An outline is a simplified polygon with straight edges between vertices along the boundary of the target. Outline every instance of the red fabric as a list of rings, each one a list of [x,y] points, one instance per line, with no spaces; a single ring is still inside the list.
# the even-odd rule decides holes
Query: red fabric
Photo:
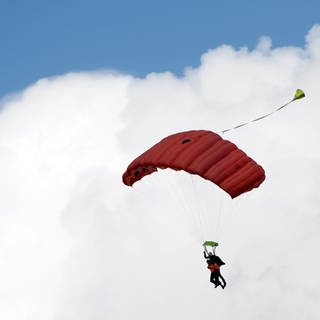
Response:
[[[183,170],[192,174],[196,174],[216,184],[234,198],[259,186],[265,180],[265,173],[262,167],[249,157],[234,144],[227,140],[222,139],[219,135],[213,132],[205,130],[194,130],[173,134],[163,139],[134,160],[128,167],[126,171],[123,175],[123,180],[124,184],[131,186],[146,175],[156,172],[158,168],[163,169],[170,168],[174,170]]]
[[[216,263],[212,264],[208,264],[208,268],[211,272],[215,272],[215,271],[220,269],[220,266]]]

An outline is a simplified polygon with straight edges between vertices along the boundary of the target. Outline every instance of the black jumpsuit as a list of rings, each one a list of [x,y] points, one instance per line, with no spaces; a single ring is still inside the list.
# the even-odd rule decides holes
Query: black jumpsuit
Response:
[[[223,289],[226,285],[226,282],[224,278],[222,276],[220,272],[219,267],[225,264],[221,259],[221,258],[215,255],[206,255],[206,252],[204,252],[204,256],[207,262],[208,266],[208,267],[211,271],[210,280],[215,286],[216,287],[220,285]],[[214,264],[218,266],[218,268],[214,268]],[[219,277],[222,281],[222,284],[219,279]]]

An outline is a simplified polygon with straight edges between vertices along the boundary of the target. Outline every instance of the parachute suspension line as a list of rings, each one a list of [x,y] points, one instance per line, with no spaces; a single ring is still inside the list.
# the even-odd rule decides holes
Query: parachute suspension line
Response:
[[[188,214],[189,210],[188,211],[188,206],[186,203],[186,198],[183,193],[180,186],[179,185],[176,181],[172,181],[174,180],[170,175],[170,178],[168,179],[170,187],[169,189],[173,190],[171,194],[173,198],[177,198],[178,196],[179,200],[178,201],[184,212]]]
[[[194,191],[194,185],[191,183],[193,187],[193,189],[192,196],[188,197],[189,203],[190,204],[189,206],[191,213],[193,216],[198,226],[198,229],[201,236],[201,241],[204,239],[205,235],[205,225],[201,214],[199,214],[199,212],[194,209],[200,207],[197,205],[199,202],[197,198],[197,194]],[[190,179],[190,175],[188,178]]]
[[[213,234],[216,235],[216,238],[219,242],[219,234],[221,221],[222,211],[222,204],[223,200],[222,198],[222,194],[219,194],[218,199],[217,213],[216,224],[214,226],[214,230]]]
[[[186,216],[190,215],[190,207],[188,204],[188,198],[184,193],[182,188],[183,184],[178,181],[177,177],[170,174],[169,173],[166,177],[166,185],[165,192],[166,192],[169,199],[169,201],[173,200],[178,207],[182,210],[183,215]],[[203,234],[198,222],[197,219],[196,215],[191,214],[191,218],[195,221],[193,221],[192,225],[196,227],[194,228],[195,230],[196,236],[199,241],[203,241]],[[159,175],[155,175],[153,179],[156,180],[158,184],[162,182],[161,177],[163,176]]]
[[[222,190],[213,190],[213,185],[207,185],[206,182],[204,184],[196,185],[201,182],[192,175],[190,175],[194,192],[192,193],[195,197],[196,202],[195,208],[199,208],[199,210],[195,211],[195,215],[197,215],[203,230],[205,236],[204,239],[206,239],[209,237],[213,237],[217,240],[219,240],[219,233],[221,225],[222,214],[224,213],[223,206],[223,192],[216,192]],[[212,201],[216,204],[213,206],[209,206],[209,199]],[[210,199],[209,196],[209,189],[211,193]],[[200,189],[201,190],[201,196],[199,193]],[[199,188],[201,185],[202,189]],[[214,196],[214,199],[211,197]]]
[[[234,216],[236,213],[242,200],[240,199],[242,198],[236,198],[229,202],[230,206],[230,207],[226,213],[226,214],[221,216],[221,221],[223,222],[223,220],[228,219],[229,219],[229,222],[233,222],[235,221]],[[230,226],[230,223],[228,223],[224,222],[224,223],[220,223],[220,228],[218,233],[218,235],[220,239],[220,234],[224,234],[228,233],[224,231]],[[241,230],[241,228],[240,228],[240,232],[245,230]]]
[[[195,211],[194,211],[190,202],[190,196],[189,198],[184,190],[183,185],[185,188],[185,182],[184,184],[182,180],[178,172],[175,190],[179,192],[177,193],[180,198],[180,203],[183,203],[182,207],[183,207],[186,214],[190,216],[193,220],[196,227],[197,235],[198,236],[199,240],[202,240],[204,236],[202,223]]]
[[[275,110],[269,113],[252,120],[238,125],[221,131],[220,133],[224,134],[226,132],[236,129],[240,128],[249,124],[263,119],[277,112],[290,104],[296,100],[300,99],[305,97],[305,96],[304,92],[300,89],[297,89],[293,98],[293,99],[288,102]]]
[[[203,201],[201,201],[201,200],[198,193],[198,189],[195,183],[193,175],[190,175],[194,196],[195,194],[196,202],[197,202],[195,207],[199,208],[199,209],[195,214],[199,217],[200,225],[202,229],[203,237],[204,240],[207,233],[208,221],[206,218],[206,212],[203,206]]]
[[[188,199],[185,195],[181,187],[181,183],[176,179],[178,178],[173,178],[170,174],[167,181],[168,186],[167,191],[170,194],[171,198],[175,200],[186,216],[190,215],[190,209],[189,211],[190,205],[189,207],[187,203]],[[197,238],[201,240],[202,238],[201,230],[198,226],[198,224],[196,220],[196,217],[191,215],[191,217],[194,221],[193,225],[197,226],[195,231],[197,234]]]
[[[215,210],[212,202],[215,197],[216,199],[216,190],[214,190],[212,185],[209,186],[206,182],[204,193],[204,200],[203,202],[204,206],[207,229],[207,236],[215,235],[213,233],[214,223],[212,223],[212,219],[210,219],[212,215],[214,218],[215,213],[216,212],[212,213],[213,210]],[[209,191],[211,191],[212,192],[209,197]]]

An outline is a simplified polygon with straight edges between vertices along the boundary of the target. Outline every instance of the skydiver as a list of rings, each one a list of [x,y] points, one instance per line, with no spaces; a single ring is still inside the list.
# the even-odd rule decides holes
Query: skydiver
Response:
[[[204,256],[206,260],[208,265],[207,268],[211,271],[210,280],[215,286],[216,289],[219,285],[224,289],[226,285],[226,281],[225,280],[222,276],[220,272],[220,266],[224,265],[225,264],[221,259],[221,258],[210,252],[207,254],[204,250]],[[219,279],[219,277],[222,281],[222,284]]]

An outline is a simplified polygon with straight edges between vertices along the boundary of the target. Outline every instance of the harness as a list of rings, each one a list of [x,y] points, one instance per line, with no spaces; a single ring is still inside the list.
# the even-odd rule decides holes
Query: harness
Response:
[[[208,269],[212,272],[216,272],[215,271],[220,269],[220,267],[217,263],[213,262],[215,263],[210,263],[209,261],[208,265]]]

